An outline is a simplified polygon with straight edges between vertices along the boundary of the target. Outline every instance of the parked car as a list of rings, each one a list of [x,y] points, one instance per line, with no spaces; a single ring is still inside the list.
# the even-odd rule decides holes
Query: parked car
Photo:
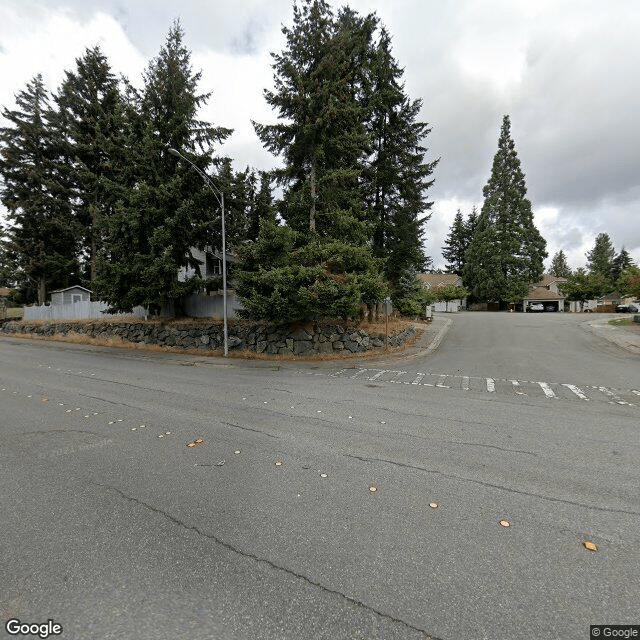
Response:
[[[557,308],[555,304],[546,304],[548,305],[544,305],[544,311],[547,312],[556,312],[557,310]]]
[[[616,307],[616,312],[619,313],[637,313],[639,308],[635,305],[631,304],[625,305],[626,304],[621,304]]]
[[[529,312],[542,312],[546,309],[544,309],[544,305],[541,303],[530,303],[527,308],[528,313]]]

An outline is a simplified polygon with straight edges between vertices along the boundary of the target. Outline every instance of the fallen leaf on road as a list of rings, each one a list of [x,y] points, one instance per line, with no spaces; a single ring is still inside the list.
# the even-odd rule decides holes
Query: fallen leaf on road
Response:
[[[186,446],[189,448],[194,448],[198,446],[204,442],[205,441],[201,438],[198,438],[193,441],[188,443]]]
[[[584,543],[583,541],[583,545],[587,550],[594,551],[592,552],[598,551],[599,548],[596,544],[589,541],[585,541]]]

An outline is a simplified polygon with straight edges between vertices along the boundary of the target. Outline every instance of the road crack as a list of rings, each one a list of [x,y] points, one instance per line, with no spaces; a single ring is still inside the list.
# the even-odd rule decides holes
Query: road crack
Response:
[[[351,596],[345,594],[340,591],[326,586],[301,573],[280,565],[271,560],[256,555],[224,541],[213,534],[205,532],[198,527],[187,523],[172,515],[137,498],[128,495],[116,487],[109,485],[95,482],[91,482],[91,484],[113,491],[126,500],[149,510],[163,517],[179,527],[197,534],[242,557],[260,564],[266,565],[271,568],[289,575],[315,587],[326,593],[340,597],[349,603],[372,613],[382,618],[415,632],[423,634],[425,640],[442,640],[428,634],[425,630],[415,626],[401,619],[385,613]]]
[[[631,515],[640,516],[640,512],[636,511],[594,505],[521,490],[485,481],[473,479],[453,474],[448,474],[439,470],[429,469],[415,465],[385,459],[364,457],[351,454],[345,454],[346,457],[353,458],[365,462],[374,462],[408,468],[426,473],[438,475],[443,477],[488,487],[516,494],[537,498],[548,501],[562,503],[598,511]]]

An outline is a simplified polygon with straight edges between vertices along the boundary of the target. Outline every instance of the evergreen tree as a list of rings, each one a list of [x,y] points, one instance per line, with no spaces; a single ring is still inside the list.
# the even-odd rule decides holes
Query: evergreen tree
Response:
[[[375,255],[386,260],[386,274],[394,284],[404,272],[415,270],[422,271],[432,261],[423,254],[424,224],[430,219],[430,214],[424,215],[433,205],[425,199],[425,192],[434,183],[430,178],[438,161],[426,163],[424,159],[427,149],[421,144],[430,131],[427,124],[417,120],[423,104],[421,100],[410,100],[406,94],[402,82],[403,71],[392,56],[391,39],[387,31],[383,28],[378,42],[371,56],[370,80],[365,85],[369,110],[369,129],[374,148],[364,175],[370,216],[374,222],[373,246]]]
[[[600,233],[596,238],[594,246],[592,250],[586,254],[587,260],[587,267],[590,274],[600,273],[613,287],[614,278],[613,278],[615,250],[607,233]]]
[[[448,235],[445,241],[445,246],[442,247],[442,254],[447,262],[445,270],[461,275],[465,261],[465,253],[468,246],[467,235],[467,227],[460,209],[458,209]]]
[[[71,212],[70,195],[61,177],[60,145],[50,126],[53,116],[49,104],[49,94],[44,85],[41,75],[36,75],[16,97],[17,110],[3,109],[2,114],[10,125],[0,128],[0,172],[2,176],[1,199],[8,212],[11,225],[8,231],[8,247],[15,255],[19,270],[36,291],[38,304],[45,304],[47,289],[70,285],[77,277],[77,234]]]
[[[275,91],[265,91],[265,99],[277,112],[281,122],[275,125],[253,124],[266,149],[284,158],[284,167],[273,173],[285,190],[278,211],[287,226],[279,226],[267,220],[262,224],[256,241],[240,252],[237,290],[249,315],[268,318],[278,309],[282,320],[354,315],[360,301],[370,306],[385,296],[386,290],[381,274],[381,263],[373,258],[367,244],[372,234],[363,201],[360,179],[370,147],[366,126],[367,111],[364,99],[367,64],[376,19],[372,16],[362,18],[348,8],[342,9],[336,17],[325,0],[307,0],[294,7],[293,28],[283,28],[287,46],[282,53],[273,55]]]
[[[255,240],[258,238],[261,222],[271,222],[275,223],[276,219],[271,187],[272,177],[269,172],[259,171],[259,185],[256,191],[256,184],[257,178],[254,171],[250,177],[252,199],[251,200],[250,221],[249,226],[248,239]]]
[[[375,22],[373,17],[361,18],[346,8],[336,18],[326,0],[307,0],[294,6],[293,28],[283,27],[287,47],[281,54],[274,54],[275,91],[265,91],[265,99],[278,114],[280,121],[277,125],[254,124],[255,130],[266,148],[275,154],[283,156],[285,167],[274,174],[285,189],[279,212],[290,227],[298,231],[314,231],[320,238],[339,238],[350,243],[364,243],[368,236],[358,181],[368,146],[368,135],[365,127],[366,109],[359,98],[362,91],[362,64],[366,57]]]
[[[473,205],[472,209],[469,215],[465,224],[466,238],[466,247],[467,249],[472,239],[475,232],[478,221],[479,216],[476,205]]]
[[[7,238],[4,237],[2,228],[0,228],[0,255],[0,287],[14,287],[18,279],[17,265],[16,264],[15,259],[8,245]]]
[[[68,159],[65,169],[65,177],[72,194],[72,202],[76,219],[82,232],[82,254],[86,260],[85,275],[92,282],[96,277],[96,256],[99,243],[98,232],[98,218],[112,213],[114,205],[114,192],[109,187],[120,170],[124,151],[121,147],[123,127],[118,81],[111,71],[108,61],[99,48],[86,49],[84,56],[76,60],[76,68],[74,72],[67,71],[62,85],[55,99],[58,107],[53,125],[57,128],[63,152]]]
[[[363,303],[370,307],[388,293],[381,274],[381,265],[365,247],[345,244],[337,240],[324,240],[317,238],[309,243],[306,234],[286,226],[278,227],[273,221],[263,221],[258,240],[240,247],[239,258],[242,268],[236,272],[236,291],[243,301],[244,309],[241,313],[245,317],[280,322],[309,321],[327,318],[352,318],[358,315],[358,304]]]
[[[491,175],[487,184],[483,189],[484,201],[473,238],[466,253],[466,262],[463,272],[463,280],[479,299],[514,302],[525,297],[528,291],[528,284],[539,280],[543,273],[543,262],[547,254],[545,250],[546,243],[534,225],[530,202],[526,197],[525,180],[510,132],[510,121],[508,116],[504,116],[497,151],[494,157]]]
[[[553,257],[550,269],[551,276],[566,278],[571,274],[571,270],[567,263],[565,254],[561,249]]]
[[[211,167],[213,145],[224,140],[232,131],[215,127],[198,119],[198,111],[208,100],[210,94],[197,94],[201,74],[192,72],[189,52],[183,44],[184,33],[178,21],[171,28],[158,56],[151,61],[144,75],[144,89],[140,95],[129,87],[127,94],[127,123],[125,188],[114,185],[120,196],[114,211],[104,219],[104,245],[98,256],[98,276],[95,287],[112,309],[126,311],[137,305],[143,305],[151,311],[158,311],[164,306],[200,286],[197,277],[185,283],[178,281],[179,268],[197,269],[200,265],[191,252],[191,247],[221,246],[218,197],[190,165],[167,152],[167,147],[179,150],[204,173]]]
[[[612,266],[612,279],[615,284],[624,272],[634,265],[634,262],[627,250],[623,246],[619,254],[613,259]]]

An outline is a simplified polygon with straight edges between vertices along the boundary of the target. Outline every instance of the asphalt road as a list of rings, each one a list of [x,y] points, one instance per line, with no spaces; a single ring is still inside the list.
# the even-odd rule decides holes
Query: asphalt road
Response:
[[[587,639],[590,624],[640,624],[640,359],[584,330],[581,316],[565,314],[475,314],[458,314],[436,352],[343,363],[269,363],[121,350],[0,337],[0,637],[7,620],[41,624],[49,619],[63,626],[62,639],[333,639]],[[597,544],[598,552],[583,548],[585,540]]]

